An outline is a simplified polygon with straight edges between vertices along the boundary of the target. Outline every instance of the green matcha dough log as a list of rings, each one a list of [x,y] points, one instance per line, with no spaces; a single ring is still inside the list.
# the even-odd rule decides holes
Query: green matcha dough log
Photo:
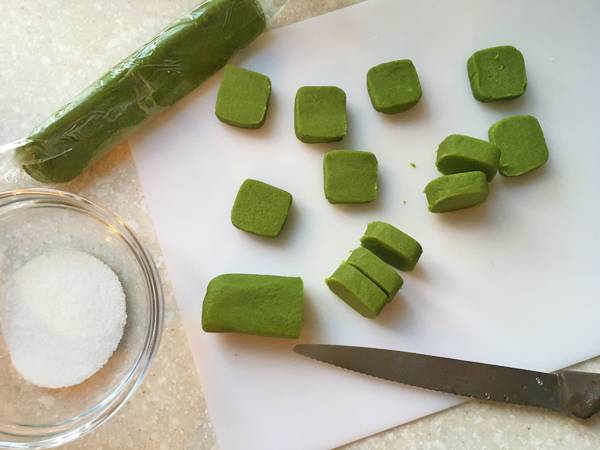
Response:
[[[468,74],[473,95],[478,101],[487,102],[509,99],[521,96],[525,92],[527,85],[527,80],[524,59],[520,51],[512,46],[500,46],[477,51],[468,59],[467,66]]]
[[[146,119],[174,104],[225,65],[234,52],[248,45],[266,28],[265,17],[259,4],[254,0],[208,0],[190,13],[164,30],[148,43],[114,67],[107,73],[30,133],[28,140],[16,150],[25,170],[38,181],[53,183],[69,181],[78,175],[114,145],[138,128]]]
[[[376,199],[378,194],[377,176],[378,172],[378,163],[374,154],[369,152],[346,150],[334,150],[326,153],[323,160],[324,182],[324,189],[327,200],[332,204],[341,203],[367,203]]]
[[[332,86],[305,86],[298,89],[295,100],[295,109],[294,120],[295,132],[298,139],[306,143],[321,143],[339,141],[344,138],[347,132],[346,95],[342,89]]]
[[[542,129],[537,119],[529,115],[509,116],[493,124],[489,130],[489,140],[500,149],[500,161],[499,170],[502,176],[520,176],[532,171],[546,163],[549,156],[547,147]]]
[[[473,171],[483,171],[486,175],[489,182],[495,177],[498,170],[500,155],[500,150],[494,145],[488,142],[468,136],[453,134],[444,139],[438,147],[436,164],[439,171],[444,174],[450,174]]]
[[[303,283],[302,278],[266,275],[240,274],[225,274],[216,277],[209,282],[203,304],[202,315],[202,329],[207,332],[231,332],[271,337],[290,338],[299,338],[303,319]]]
[[[367,228],[361,239],[361,245],[372,252],[387,263],[401,270],[409,271],[413,270],[419,259],[422,253],[422,247],[415,239],[389,224],[381,221],[377,221],[368,224]]]
[[[292,195],[283,190],[257,180],[247,179],[242,183],[235,200],[231,213],[231,221],[234,226],[244,231],[258,235],[272,238],[279,235],[286,221],[292,202]]]
[[[366,248],[360,247],[352,252],[346,262],[356,268],[366,276],[385,292],[389,301],[395,296],[403,284],[403,280],[399,274],[389,265]]]
[[[430,212],[439,213],[471,207],[481,203],[485,201],[489,192],[487,179],[485,173],[478,171],[473,171],[442,176],[429,182],[424,191],[428,201]]]
[[[254,129],[259,128],[263,125],[266,118],[271,91],[271,83],[268,77],[260,73],[233,66],[226,66],[217,96],[215,113],[219,120],[230,125],[242,128]]]
[[[419,101],[422,95],[422,91],[417,72],[412,62],[406,59],[387,62],[373,67],[367,72],[367,88],[374,109],[380,112],[388,114],[392,114],[408,110],[416,105]]]
[[[368,318],[376,318],[388,301],[388,297],[384,291],[379,288],[376,284],[355,267],[347,263],[342,263],[334,273],[328,278],[325,281],[330,290],[360,314]]]

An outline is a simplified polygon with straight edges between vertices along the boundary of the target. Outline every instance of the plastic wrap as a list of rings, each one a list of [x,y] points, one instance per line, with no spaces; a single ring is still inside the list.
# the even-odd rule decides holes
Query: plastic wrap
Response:
[[[0,168],[7,182],[21,167],[36,180],[47,183],[69,182],[151,116],[171,106],[224,66],[233,53],[247,45],[265,30],[268,19],[284,4],[284,0],[269,2],[266,13],[258,0],[208,0],[188,14],[165,29],[149,42],[117,65],[36,128],[25,138],[11,144],[0,146]]]
[[[0,145],[0,190],[8,190],[26,186],[30,184],[23,180],[27,177],[29,181],[34,181],[26,175],[17,157],[16,149],[27,144],[28,140],[26,138],[4,145]]]

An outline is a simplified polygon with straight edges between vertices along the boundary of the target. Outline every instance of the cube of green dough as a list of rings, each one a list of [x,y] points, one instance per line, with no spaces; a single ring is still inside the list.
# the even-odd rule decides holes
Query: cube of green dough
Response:
[[[252,129],[260,128],[264,123],[266,116],[271,93],[271,83],[268,77],[260,73],[229,65],[224,68],[224,74],[218,92],[215,110],[216,116],[223,122],[238,127]]]
[[[381,221],[369,223],[364,234],[361,239],[361,245],[371,251],[380,258],[400,270],[409,271],[413,270],[419,259],[422,253],[422,247],[415,239],[389,224]]]
[[[430,211],[436,213],[445,212],[474,206],[481,203],[486,200],[489,191],[487,179],[485,173],[478,171],[474,171],[441,176],[429,182],[424,191],[428,201]]]
[[[450,174],[473,171],[483,171],[486,175],[489,182],[495,177],[498,170],[500,151],[496,146],[488,142],[468,136],[453,134],[444,139],[438,147],[436,164],[439,171],[444,174]]]
[[[361,151],[334,150],[325,154],[323,162],[325,196],[330,203],[367,203],[376,199],[378,192],[377,180],[378,164],[376,157],[373,153]]]
[[[271,337],[292,338],[299,338],[303,317],[303,283],[301,278],[280,276],[244,274],[225,274],[216,277],[209,282],[203,304],[202,315],[202,329],[207,332],[231,332]]]
[[[500,149],[500,157],[499,172],[504,176],[518,176],[523,175],[541,166],[547,162],[549,155],[542,128],[536,118],[528,115],[507,117],[493,124],[489,130],[489,140]]]
[[[286,221],[292,201],[292,196],[288,192],[257,180],[248,179],[243,182],[236,197],[231,213],[231,220],[233,225],[241,230],[261,236],[270,237],[275,237],[279,235]]]
[[[295,113],[294,118],[295,132],[298,139],[306,143],[319,143],[339,141],[345,137],[347,130],[346,99],[346,94],[341,88],[330,86],[306,86],[300,88],[297,92],[295,100]]]
[[[399,274],[389,265],[366,248],[360,247],[352,252],[346,262],[359,270],[385,292],[389,301],[395,296],[403,284],[403,280]]]
[[[419,101],[422,95],[422,91],[417,72],[411,60],[398,60],[380,64],[371,68],[367,74],[367,88],[373,106],[377,111],[388,114],[392,114],[408,110],[416,105]]]
[[[342,263],[334,273],[330,277],[326,279],[326,283],[331,291],[362,315],[369,318],[376,318],[388,301],[386,293],[382,290],[358,269],[347,263]]]
[[[488,102],[519,97],[526,91],[527,81],[524,59],[520,51],[512,46],[500,46],[477,51],[468,59],[467,66],[470,83],[474,97],[481,102]]]

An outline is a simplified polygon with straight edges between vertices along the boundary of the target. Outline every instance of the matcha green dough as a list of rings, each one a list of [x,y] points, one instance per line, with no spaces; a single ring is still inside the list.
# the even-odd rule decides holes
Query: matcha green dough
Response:
[[[243,182],[236,197],[231,213],[231,220],[233,225],[241,230],[261,236],[270,237],[275,237],[279,235],[286,221],[292,201],[292,196],[288,192],[257,180],[248,179]]]
[[[299,338],[303,319],[303,283],[302,278],[266,275],[238,274],[225,274],[216,277],[209,282],[203,304],[202,315],[202,329],[207,332],[231,332],[281,338]]]
[[[415,239],[389,224],[384,222],[377,221],[369,224],[364,234],[361,239],[361,245],[372,252],[387,263],[401,270],[409,271],[413,270],[419,259],[422,253],[422,247]]]
[[[473,94],[476,99],[483,102],[489,102],[499,100],[510,99],[521,96],[525,91],[527,84],[527,80],[524,59],[520,51],[512,46],[500,46],[477,51],[469,58],[467,64],[468,74]]]
[[[31,132],[24,143],[16,151],[24,169],[36,180],[49,183],[67,182],[73,179],[120,141],[133,132],[147,119],[173,105],[221,68],[236,51],[248,45],[266,28],[266,22],[261,6],[254,0],[208,0],[168,27],[139,49],[116,65],[108,72]]]
[[[426,186],[424,191],[428,201],[430,212],[439,213],[471,207],[481,203],[486,200],[489,191],[487,179],[485,173],[478,171],[467,172],[441,176],[433,180]]]
[[[325,154],[323,162],[325,196],[330,203],[367,203],[376,199],[378,192],[377,180],[378,166],[377,160],[374,154],[369,152],[346,150],[333,150]]]
[[[489,182],[495,177],[498,170],[500,151],[496,146],[486,141],[462,135],[453,134],[444,139],[438,148],[436,164],[439,171],[444,174],[450,174],[473,171],[483,171],[486,175]]]
[[[353,266],[347,263],[342,263],[334,273],[330,277],[325,280],[327,285],[332,292],[363,316],[370,318],[375,318],[381,311],[388,301],[388,297],[385,292],[360,271]]]
[[[268,77],[260,73],[233,66],[226,66],[218,92],[215,110],[216,116],[223,122],[238,127],[252,129],[260,128],[264,123],[266,116],[271,93],[271,83]]]
[[[346,99],[346,95],[341,88],[330,86],[306,86],[300,88],[297,92],[295,100],[295,113],[294,118],[295,132],[298,139],[306,143],[321,143],[339,141],[345,137],[347,130]]]
[[[397,60],[377,65],[371,68],[367,74],[367,88],[373,106],[377,111],[388,114],[393,114],[408,110],[416,105],[419,101],[422,95],[422,91],[417,72],[411,60]]]
[[[489,140],[500,149],[500,159],[499,172],[505,176],[520,176],[532,171],[546,163],[548,159],[548,150],[542,129],[537,119],[531,115],[507,117],[493,124],[489,130]]]
[[[403,280],[399,274],[389,265],[366,248],[360,247],[352,252],[346,262],[353,266],[361,272],[377,285],[381,289],[385,292],[389,301],[395,296],[403,284]]]

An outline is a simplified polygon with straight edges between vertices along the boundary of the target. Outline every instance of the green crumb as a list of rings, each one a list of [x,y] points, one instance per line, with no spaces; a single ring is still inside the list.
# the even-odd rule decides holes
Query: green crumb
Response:
[[[279,235],[287,219],[288,214],[292,201],[292,196],[288,192],[257,180],[248,179],[243,182],[236,197],[231,213],[231,220],[233,225],[241,230],[261,236],[270,237],[275,237]]]
[[[477,51],[468,59],[467,66],[469,78],[473,95],[476,99],[482,102],[488,102],[519,97],[525,92],[527,85],[527,80],[524,59],[520,51],[512,46],[500,46]]]
[[[542,129],[537,119],[529,115],[507,117],[493,124],[489,130],[489,140],[500,149],[500,161],[499,170],[501,175],[510,177],[523,175],[538,168],[546,163],[549,156],[547,147]]]
[[[358,269],[347,263],[342,263],[334,273],[330,277],[325,280],[329,289],[359,313],[368,318],[376,318],[388,301],[386,293],[382,290]]]
[[[346,262],[356,268],[366,276],[385,292],[389,301],[395,296],[403,284],[403,280],[399,274],[389,265],[366,248],[360,247],[352,252]]]
[[[330,203],[367,203],[376,199],[378,192],[377,178],[378,170],[378,163],[374,154],[369,152],[346,150],[334,150],[325,154],[323,162],[325,196]]]
[[[473,171],[480,171],[485,173],[489,182],[495,177],[498,170],[500,155],[500,150],[493,144],[486,141],[463,135],[453,134],[444,139],[438,147],[436,165],[440,172],[447,175],[457,173]]]
[[[407,204],[407,201],[406,200],[402,200],[403,205],[404,204]]]
[[[417,167],[415,163],[411,162],[410,165],[412,168],[416,168]]]
[[[430,212],[439,213],[471,207],[486,201],[489,191],[486,174],[480,171],[473,171],[442,176],[433,180],[426,186],[424,191],[428,201]]]
[[[380,112],[388,114],[398,113],[410,109],[416,105],[422,96],[422,91],[417,72],[412,62],[411,60],[399,60],[383,63],[373,67],[367,72],[367,88],[374,109]]]
[[[218,91],[215,112],[219,120],[230,125],[242,128],[253,129],[260,128],[264,123],[271,94],[271,83],[268,77],[260,73],[229,65],[225,67],[223,78]]]
[[[216,277],[209,282],[203,304],[202,315],[202,329],[207,332],[231,332],[271,337],[292,338],[299,338],[303,319],[303,283],[302,278],[266,275],[238,274],[225,274]]]
[[[413,270],[419,259],[422,253],[422,247],[415,239],[389,224],[381,221],[369,223],[364,234],[361,239],[361,245],[368,249],[384,261],[401,270],[408,271]]]
[[[295,132],[298,139],[306,143],[322,143],[338,141],[344,138],[347,132],[346,95],[341,88],[330,86],[306,86],[300,88],[297,92],[295,100],[295,113],[294,118]]]

